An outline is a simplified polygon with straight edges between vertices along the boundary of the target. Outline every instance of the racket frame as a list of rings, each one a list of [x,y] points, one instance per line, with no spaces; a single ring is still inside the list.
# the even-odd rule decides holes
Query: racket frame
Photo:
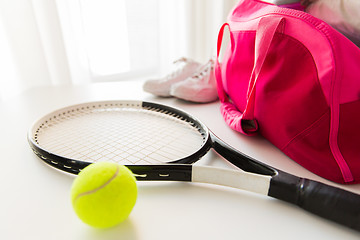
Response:
[[[41,147],[37,142],[37,132],[44,124],[47,120],[60,117],[65,114],[69,114],[73,111],[79,111],[93,108],[118,106],[121,107],[142,108],[148,110],[168,114],[187,122],[199,131],[203,138],[203,145],[195,152],[185,157],[168,162],[172,165],[127,165],[134,173],[138,180],[145,181],[145,180],[174,181],[191,181],[192,169],[191,164],[197,161],[201,158],[212,148],[235,166],[247,172],[271,176],[276,175],[277,170],[262,163],[240,152],[223,142],[204,125],[201,121],[189,114],[179,109],[156,103],[141,101],[103,101],[86,103],[69,106],[50,113],[36,121],[28,133],[28,141],[31,148],[36,155],[46,163],[51,166],[60,170],[73,174],[78,174],[82,169],[92,163],[60,156]]]

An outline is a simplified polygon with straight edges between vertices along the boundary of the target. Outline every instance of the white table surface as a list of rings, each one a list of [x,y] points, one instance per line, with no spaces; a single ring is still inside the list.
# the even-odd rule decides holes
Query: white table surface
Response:
[[[207,125],[215,134],[234,147],[263,162],[296,175],[335,185],[360,194],[360,185],[343,186],[329,182],[309,172],[288,158],[270,143],[260,137],[247,137],[233,131],[225,124],[220,114],[218,102],[207,104],[193,104],[172,98],[158,98],[142,91],[141,82],[120,82],[118,83],[100,83],[83,86],[40,87],[30,90],[15,98],[0,102],[1,129],[1,164],[0,233],[0,239],[124,239],[128,240],[169,239],[318,239],[360,239],[360,233],[315,216],[281,201],[231,188],[202,184],[171,182],[159,182],[155,183],[145,182],[138,183],[139,192],[137,202],[129,218],[117,227],[106,230],[97,230],[86,225],[79,220],[72,209],[69,193],[74,177],[51,168],[38,159],[29,148],[26,137],[28,129],[34,121],[49,112],[65,106],[89,101],[125,99],[153,101],[178,107],[194,115]],[[199,164],[214,165],[224,167],[231,167],[214,152],[210,152]]]

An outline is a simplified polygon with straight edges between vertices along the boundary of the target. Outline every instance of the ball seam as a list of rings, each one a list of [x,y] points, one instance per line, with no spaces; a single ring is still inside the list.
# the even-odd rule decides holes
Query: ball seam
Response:
[[[74,201],[75,201],[79,198],[86,195],[91,194],[92,194],[105,187],[109,184],[111,183],[111,181],[115,179],[119,173],[119,167],[117,166],[116,172],[114,174],[109,180],[102,185],[92,190],[85,192],[81,193],[75,197]]]

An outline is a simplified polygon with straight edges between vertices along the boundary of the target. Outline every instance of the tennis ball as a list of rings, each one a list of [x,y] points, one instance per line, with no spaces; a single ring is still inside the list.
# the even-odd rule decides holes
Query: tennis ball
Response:
[[[115,226],[126,219],[129,215],[135,204],[137,196],[137,189],[136,180],[131,171],[126,167],[115,163],[107,162],[98,162],[90,165],[83,169],[74,181],[71,190],[71,197],[73,208],[80,219],[88,225],[98,228],[106,228]]]

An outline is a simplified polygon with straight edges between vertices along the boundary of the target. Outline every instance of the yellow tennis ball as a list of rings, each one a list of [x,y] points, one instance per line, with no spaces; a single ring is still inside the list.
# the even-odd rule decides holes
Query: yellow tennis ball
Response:
[[[137,196],[137,189],[136,180],[131,171],[126,167],[115,163],[107,162],[98,162],[90,165],[83,169],[73,183],[71,190],[71,197],[73,208],[80,219],[88,225],[98,228],[106,228],[115,226],[126,219],[132,210],[135,204]]]

